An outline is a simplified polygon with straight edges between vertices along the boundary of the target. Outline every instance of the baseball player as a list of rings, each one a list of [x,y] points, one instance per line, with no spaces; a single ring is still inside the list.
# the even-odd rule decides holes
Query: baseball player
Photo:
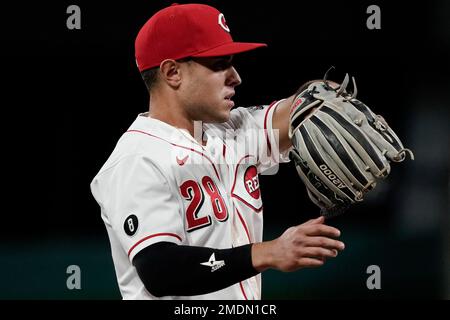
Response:
[[[91,190],[101,209],[101,216],[108,232],[119,288],[124,299],[261,299],[261,272],[270,268],[285,271],[293,271],[301,268],[322,266],[327,258],[335,257],[345,245],[336,239],[341,231],[325,224],[323,217],[289,228],[277,239],[263,243],[263,206],[259,185],[258,174],[288,160],[287,153],[292,146],[289,136],[289,115],[294,96],[264,106],[233,109],[235,89],[242,81],[233,64],[233,55],[267,45],[259,43],[239,43],[233,41],[224,15],[213,7],[200,4],[186,4],[167,7],[153,15],[140,30],[135,41],[136,63],[150,94],[149,111],[139,115],[120,139],[111,155],[91,183]]]

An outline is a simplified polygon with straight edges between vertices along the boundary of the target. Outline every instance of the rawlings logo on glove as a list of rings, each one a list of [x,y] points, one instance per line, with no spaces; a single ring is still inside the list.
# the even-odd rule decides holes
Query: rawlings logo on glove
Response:
[[[347,73],[344,80],[340,86],[333,88],[326,79],[310,83],[307,88],[298,94],[294,100],[291,110],[289,136],[294,147],[290,154],[291,159],[295,162],[298,174],[306,186],[310,199],[321,208],[321,214],[327,217],[335,216],[341,214],[352,204],[363,200],[365,194],[376,186],[377,181],[388,176],[391,169],[390,162],[400,162],[404,160],[407,153],[414,159],[412,151],[404,147],[397,135],[389,126],[382,116],[376,115],[362,102],[356,99],[357,90],[355,81],[353,77],[353,93],[347,93],[346,88],[349,82],[349,77]]]

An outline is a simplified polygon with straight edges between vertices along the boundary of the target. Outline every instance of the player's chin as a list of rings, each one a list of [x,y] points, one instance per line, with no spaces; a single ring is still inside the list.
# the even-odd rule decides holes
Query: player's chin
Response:
[[[225,103],[220,106],[220,108],[216,109],[221,111],[219,112],[217,112],[216,115],[216,122],[218,122],[220,123],[228,121],[230,118],[230,114],[231,110],[234,105],[234,103],[230,104],[229,101],[225,101]]]
[[[227,101],[222,100],[215,104],[209,104],[215,106],[211,109],[209,109],[209,112],[204,114],[206,115],[203,117],[203,121],[210,123],[222,123],[227,121],[230,119],[230,115],[231,109],[232,108],[231,104]]]
[[[218,114],[214,122],[221,123],[228,121],[230,118],[230,110],[225,110],[227,111],[224,111],[220,114]]]

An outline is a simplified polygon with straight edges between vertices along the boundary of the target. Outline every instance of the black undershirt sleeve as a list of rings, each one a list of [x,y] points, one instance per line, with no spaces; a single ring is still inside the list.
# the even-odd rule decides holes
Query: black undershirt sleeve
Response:
[[[229,249],[217,249],[202,247],[177,245],[169,242],[158,242],[143,249],[134,257],[133,263],[148,292],[157,297],[168,296],[188,296],[205,294],[222,289],[249,278],[259,273],[253,266],[251,256],[251,244]]]

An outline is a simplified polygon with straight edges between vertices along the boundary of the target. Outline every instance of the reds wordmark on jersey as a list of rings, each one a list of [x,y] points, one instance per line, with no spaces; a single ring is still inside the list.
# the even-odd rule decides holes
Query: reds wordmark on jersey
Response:
[[[178,244],[224,249],[262,241],[263,231],[263,207],[259,185],[258,174],[277,165],[281,161],[288,161],[286,156],[278,153],[278,139],[272,128],[272,117],[278,102],[269,106],[249,108],[238,108],[231,111],[230,120],[221,124],[203,124],[203,135],[206,145],[201,145],[186,132],[141,113],[119,140],[112,154],[91,183],[91,190],[101,208],[101,215],[110,238],[112,254],[120,290],[124,299],[157,299],[146,290],[132,263],[133,257],[142,249],[156,242],[166,241]],[[165,299],[261,299],[261,279],[259,275],[224,289],[204,295],[185,297],[162,297]],[[227,261],[216,261],[212,255],[204,260],[205,269],[227,268]]]

